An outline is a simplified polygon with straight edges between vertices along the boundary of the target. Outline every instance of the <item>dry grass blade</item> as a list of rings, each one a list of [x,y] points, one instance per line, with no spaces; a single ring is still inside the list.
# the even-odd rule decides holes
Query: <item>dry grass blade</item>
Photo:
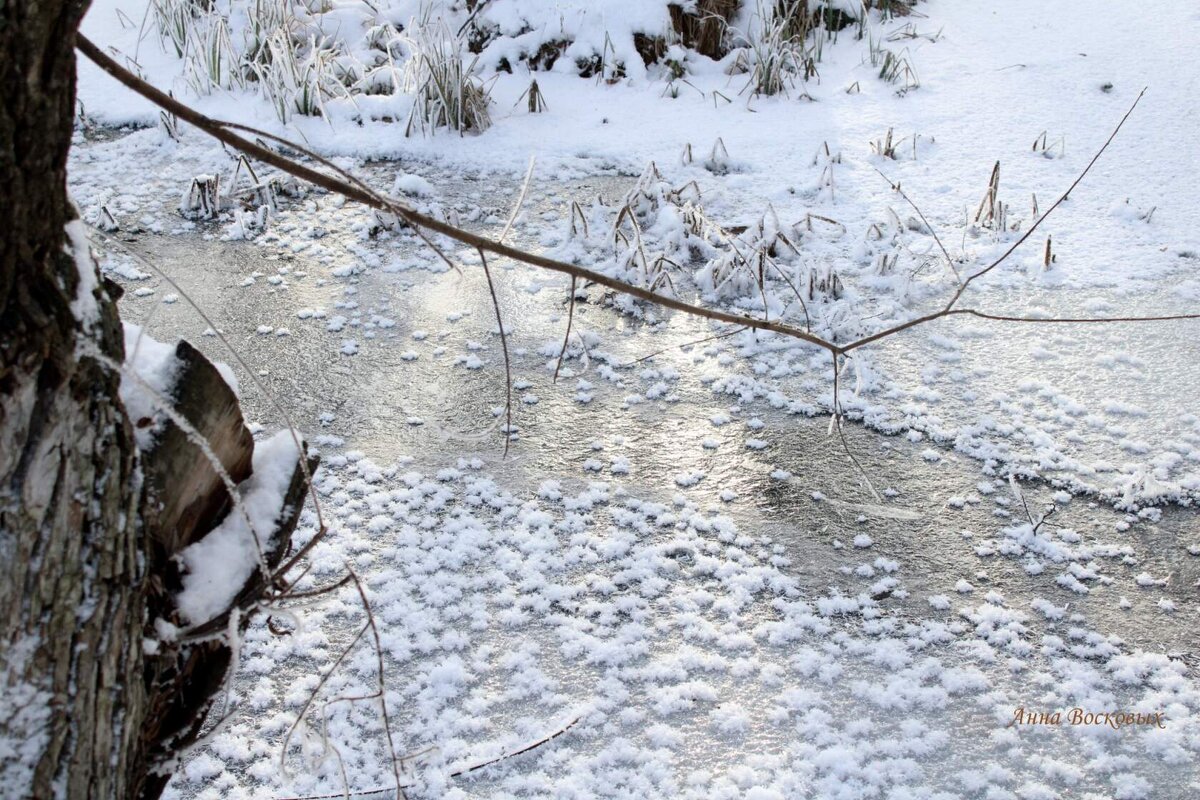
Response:
[[[997,216],[997,207],[1000,173],[1000,164],[998,160],[994,165],[988,183],[988,187],[975,215],[974,220],[986,226],[994,224]]]
[[[432,17],[432,6],[426,5],[420,17],[404,32],[412,55],[406,64],[403,84],[415,97],[405,135],[410,135],[414,129],[438,128],[446,127],[461,134],[467,131],[482,132],[491,126],[489,89],[476,78],[477,56],[468,62],[468,45],[464,38],[451,31],[442,17]]]
[[[542,113],[548,110],[548,105],[536,79],[533,79],[529,87],[518,97],[514,104],[514,108],[523,101],[527,101],[527,108],[530,113]]]

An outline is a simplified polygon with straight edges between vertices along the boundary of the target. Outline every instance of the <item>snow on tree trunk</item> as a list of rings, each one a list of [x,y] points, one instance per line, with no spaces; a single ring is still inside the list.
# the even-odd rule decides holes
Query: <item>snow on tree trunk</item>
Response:
[[[86,245],[82,251],[76,214],[66,194],[66,158],[72,135],[75,71],[72,41],[86,4],[50,2],[0,4],[0,218],[5,226],[0,238],[0,784],[9,796],[125,796],[134,793],[145,693],[141,679],[143,615],[141,559],[136,531],[138,487],[133,433],[117,401],[119,377],[80,350],[90,345],[117,362],[123,359],[122,334],[113,301],[101,285]]]
[[[177,555],[215,530],[229,537],[239,521],[223,524],[232,503],[224,481],[245,484],[237,490],[251,509],[267,572],[275,570],[288,550],[307,484],[295,444],[278,440],[257,457],[228,376],[184,342],[172,349],[179,366],[161,389],[192,434],[162,424],[156,434],[133,430],[123,397],[140,423],[147,422],[133,395],[121,389],[126,347],[115,301],[120,289],[101,282],[84,227],[66,193],[66,162],[73,129],[75,86],[74,35],[87,4],[45,3],[0,3],[0,256],[0,794],[36,797],[157,797],[167,783],[177,750],[193,740],[230,664],[230,644],[219,638],[192,644],[146,638],[159,622],[180,623]],[[224,602],[247,606],[264,591],[262,573],[248,567],[222,595]],[[215,609],[213,622],[242,632],[249,616]],[[193,554],[193,573],[208,565]],[[137,360],[127,368],[141,375]]]

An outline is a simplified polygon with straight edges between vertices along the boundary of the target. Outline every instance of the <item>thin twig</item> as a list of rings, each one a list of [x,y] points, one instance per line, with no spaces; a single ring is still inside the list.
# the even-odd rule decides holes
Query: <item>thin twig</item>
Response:
[[[710,341],[727,338],[747,330],[747,326],[740,326],[729,331],[693,340],[661,349],[622,365],[620,367],[627,368],[646,361],[674,349],[681,349]]]
[[[553,741],[568,732],[581,721],[582,716],[576,716],[547,735],[513,751],[504,752],[497,756],[476,763],[459,766],[449,773],[449,777],[456,778],[532,751]],[[389,788],[378,787],[345,793],[278,798],[281,800],[332,800],[339,797],[359,797],[385,793],[393,790]],[[415,784],[402,784],[402,788],[410,788]]]
[[[316,589],[297,592],[289,591],[282,595],[273,599],[273,602],[284,601],[293,601],[313,598],[323,596],[333,592],[349,583],[352,579],[351,575],[346,575],[338,581]]]
[[[969,315],[988,320],[1008,322],[1062,324],[1067,323],[1087,324],[1092,323],[1129,323],[1156,322],[1200,319],[1200,313],[1193,313],[1170,315],[1114,317],[1041,317],[1015,316],[995,314],[972,309],[955,309],[947,312],[946,316],[957,315]]]
[[[452,773],[451,777],[456,777],[488,767],[504,760],[524,754],[544,745],[563,735],[576,725],[582,717],[575,717],[569,722],[548,735],[512,752],[504,753],[489,760],[464,767]]]
[[[486,256],[483,249],[477,249],[479,254],[491,297],[500,334],[506,373],[506,422],[504,456],[508,455],[512,433],[512,384],[511,365],[505,329],[494,283],[487,262]]]
[[[844,417],[841,407],[839,392],[840,388],[840,369],[837,363],[837,356],[835,356],[834,369],[834,405],[833,424],[838,434],[845,453],[852,464],[858,471],[870,493],[877,502],[882,502],[882,498],[875,488],[867,472],[851,449],[844,431],[843,421]],[[846,356],[847,361],[843,363],[848,363],[850,356]]]
[[[998,258],[986,267],[971,275],[962,284],[946,306],[947,310],[952,308],[971,283],[978,278],[983,276],[1001,264],[1022,244],[1028,239],[1041,224],[1070,194],[1089,172],[1101,156],[1107,149],[1130,116],[1148,89],[1144,87],[1103,144],[1066,190],[1046,211],[1041,214],[1021,237]]]
[[[347,564],[346,568],[354,583],[361,599],[368,620],[367,624],[372,634],[374,640],[377,663],[377,671],[378,691],[382,717],[395,784],[397,798],[402,798],[406,795],[403,790],[395,747],[390,728],[390,717],[387,707],[383,652],[381,641],[372,610],[361,581],[353,569]]]
[[[843,419],[840,415],[837,419],[835,427],[840,438],[844,451],[853,465],[857,470],[863,480],[865,485],[873,497],[878,502],[882,502],[882,498],[875,488],[867,472],[859,460],[852,451],[845,433],[843,423]]]
[[[570,300],[569,304],[567,325],[562,346],[558,358],[553,377],[553,383],[557,382],[559,374],[567,348],[572,327],[573,317],[576,301],[576,292],[577,278],[572,275],[570,289]]]
[[[464,32],[471,24],[479,14],[491,0],[479,0],[474,9],[463,24],[461,25],[456,34],[456,36],[461,37]]]
[[[1090,171],[1093,166],[1106,150],[1129,117],[1146,91],[1143,89],[1101,147],[1060,197],[1044,212],[1037,219],[1025,233],[996,259],[987,266],[969,276],[960,285],[945,307],[939,311],[918,317],[863,337],[840,348],[841,352],[847,352],[916,326],[948,315],[971,283],[994,269],[1008,259],[1015,250],[1028,239],[1047,217],[1063,202]],[[1113,321],[1134,321],[1128,319]]]
[[[318,683],[302,705],[294,721],[285,734],[280,751],[280,769],[285,776],[290,775],[286,765],[286,755],[290,745],[291,738],[302,722],[306,714],[322,688],[355,646],[362,638],[370,627],[370,621],[367,622],[344,649],[323,676],[319,679]]]
[[[961,283],[962,279],[955,266],[954,261],[938,235],[937,231],[928,220],[920,208],[902,189],[899,183],[891,181],[880,169],[874,169],[884,180],[888,182],[892,189],[899,194],[918,215],[922,222],[930,232],[943,255],[957,282]]]

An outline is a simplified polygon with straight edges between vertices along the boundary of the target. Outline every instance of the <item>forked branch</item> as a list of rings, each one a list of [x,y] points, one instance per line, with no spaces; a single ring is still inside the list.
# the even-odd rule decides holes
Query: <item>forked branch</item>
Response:
[[[820,347],[836,357],[909,329],[954,314],[968,314],[997,321],[1036,323],[1073,322],[1155,322],[1200,318],[1200,314],[1074,319],[1047,319],[991,315],[978,310],[954,308],[970,284],[1004,263],[1075,189],[1107,149],[1144,95],[1144,89],[1068,189],[1034,221],[1030,228],[994,261],[962,280],[946,305],[942,309],[904,321],[843,345],[777,320],[760,319],[694,305],[580,266],[516,248],[460,228],[379,194],[359,179],[299,145],[267,133],[268,138],[304,153],[344,177],[331,176],[236,134],[233,130],[254,131],[247,127],[210,118],[167,95],[121,66],[81,33],[76,41],[77,49],[120,82],[172,114],[235,149],[312,184],[404,219],[432,246],[424,231],[432,231],[476,249],[597,284],[656,305],[703,318],[776,333]]]

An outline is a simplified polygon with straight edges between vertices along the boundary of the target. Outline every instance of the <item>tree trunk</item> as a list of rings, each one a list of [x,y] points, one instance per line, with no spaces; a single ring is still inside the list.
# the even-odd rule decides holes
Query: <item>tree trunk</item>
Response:
[[[210,460],[213,456],[235,483],[250,476],[253,445],[235,395],[208,360],[184,342],[175,350],[182,367],[167,400],[208,447],[203,449],[171,424],[140,454],[120,393],[124,338],[115,302],[120,289],[100,279],[83,226],[66,192],[66,166],[73,128],[75,88],[74,38],[87,3],[0,0],[0,221],[5,227],[0,235],[0,794],[7,796],[155,798],[163,791],[181,749],[195,740],[230,664],[230,643],[219,637],[188,643],[158,641],[155,620],[181,624],[173,597],[180,584],[175,556],[217,526],[232,503]],[[266,571],[249,577],[235,601],[239,632],[270,587],[300,514],[314,459],[306,467],[297,461],[265,553]],[[230,609],[205,624],[219,632],[229,629]],[[148,655],[145,636],[156,638]]]
[[[115,304],[101,284],[66,189],[66,162],[72,134],[75,81],[74,36],[87,4],[47,0],[0,2],[0,240],[0,782],[6,794],[46,797],[126,796],[137,790],[128,781],[137,774],[145,691],[141,677],[144,612],[142,555],[136,528],[140,492],[133,435],[118,398],[119,376],[86,354],[91,347],[118,363],[123,360],[122,336]]]

